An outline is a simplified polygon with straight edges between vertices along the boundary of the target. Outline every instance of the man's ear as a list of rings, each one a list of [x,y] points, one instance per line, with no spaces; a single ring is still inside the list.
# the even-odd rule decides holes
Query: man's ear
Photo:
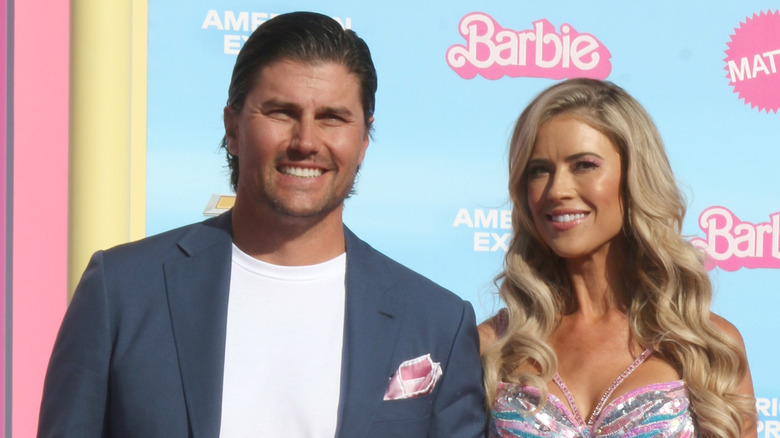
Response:
[[[369,119],[368,127],[365,132],[362,144],[362,150],[360,156],[360,163],[362,164],[365,154],[370,142],[370,131],[374,121],[374,117],[372,115]]]
[[[237,140],[238,136],[238,115],[234,109],[229,106],[225,106],[223,112],[223,119],[225,130],[225,135],[227,146],[227,148],[231,155],[238,156],[238,144]]]

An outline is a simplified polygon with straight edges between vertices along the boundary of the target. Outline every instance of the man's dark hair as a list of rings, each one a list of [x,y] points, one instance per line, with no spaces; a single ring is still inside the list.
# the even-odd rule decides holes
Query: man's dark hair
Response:
[[[244,44],[237,57],[229,88],[227,105],[236,112],[240,112],[247,96],[254,86],[260,70],[264,67],[281,60],[292,60],[312,64],[327,62],[334,62],[342,65],[358,77],[360,85],[360,94],[366,128],[370,131],[375,105],[375,94],[377,87],[377,76],[368,46],[354,31],[345,29],[336,21],[328,16],[311,12],[294,12],[276,16],[258,27]],[[221,148],[225,149],[228,165],[231,172],[231,185],[234,191],[238,183],[238,158],[228,151],[226,138],[222,138]]]

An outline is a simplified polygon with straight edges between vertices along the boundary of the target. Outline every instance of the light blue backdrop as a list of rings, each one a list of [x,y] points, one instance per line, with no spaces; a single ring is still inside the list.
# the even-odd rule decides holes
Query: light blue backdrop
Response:
[[[609,78],[635,96],[653,116],[662,133],[673,167],[690,203],[683,231],[692,237],[706,238],[697,217],[709,207],[724,206],[742,221],[754,224],[770,222],[770,215],[780,212],[780,114],[752,107],[740,99],[729,84],[725,50],[737,27],[755,14],[777,10],[776,1],[646,1],[624,2],[596,1],[466,1],[398,2],[332,1],[326,6],[314,1],[197,1],[186,3],[155,1],[149,3],[148,137],[147,230],[151,234],[200,220],[211,194],[230,194],[227,171],[218,145],[223,133],[221,117],[235,55],[229,53],[251,29],[242,30],[244,15],[250,19],[295,10],[315,10],[340,19],[369,43],[379,75],[375,131],[358,183],[358,194],[347,202],[345,223],[377,248],[473,302],[480,321],[501,306],[495,300],[492,279],[502,266],[501,244],[508,229],[501,227],[499,210],[507,209],[506,148],[515,118],[536,93],[555,82],[551,79],[505,76],[497,80],[461,78],[448,66],[445,55],[449,46],[467,44],[457,29],[462,17],[482,11],[506,29],[531,30],[535,21],[546,19],[559,31],[565,22],[580,33],[589,33],[611,52]],[[761,436],[780,436],[778,409],[780,386],[777,334],[780,330],[780,271],[775,268],[739,269],[732,272],[718,268],[710,272],[717,288],[714,309],[738,326],[745,338],[762,414]],[[780,49],[779,26],[768,37]],[[491,213],[499,216],[494,228],[489,221]]]

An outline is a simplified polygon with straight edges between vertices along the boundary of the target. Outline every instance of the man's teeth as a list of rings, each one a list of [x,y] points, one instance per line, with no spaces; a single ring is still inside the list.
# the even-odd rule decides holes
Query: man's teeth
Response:
[[[552,216],[552,221],[557,223],[561,223],[570,222],[576,220],[582,219],[586,217],[586,214],[582,213],[576,214],[568,214]]]
[[[316,168],[289,167],[285,166],[280,169],[283,174],[304,178],[308,178],[317,177],[322,174],[322,169]]]

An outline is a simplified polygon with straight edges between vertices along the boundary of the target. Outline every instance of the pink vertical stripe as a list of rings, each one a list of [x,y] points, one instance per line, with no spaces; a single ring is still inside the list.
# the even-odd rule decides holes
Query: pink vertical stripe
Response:
[[[7,30],[6,1],[0,0],[0,82],[0,123],[0,148],[0,193],[0,415],[0,437],[4,437],[5,425],[5,397],[6,391],[5,378],[6,360],[5,356],[6,344],[5,320],[6,300],[6,218],[7,214],[6,205],[6,161],[7,151],[6,134],[7,96],[6,92],[7,76],[7,45],[6,34]]]
[[[12,437],[35,437],[44,375],[55,336],[66,306],[67,274],[68,116],[69,58],[69,1],[24,0],[15,2],[13,64],[14,91],[13,188],[13,262],[12,393]]]

